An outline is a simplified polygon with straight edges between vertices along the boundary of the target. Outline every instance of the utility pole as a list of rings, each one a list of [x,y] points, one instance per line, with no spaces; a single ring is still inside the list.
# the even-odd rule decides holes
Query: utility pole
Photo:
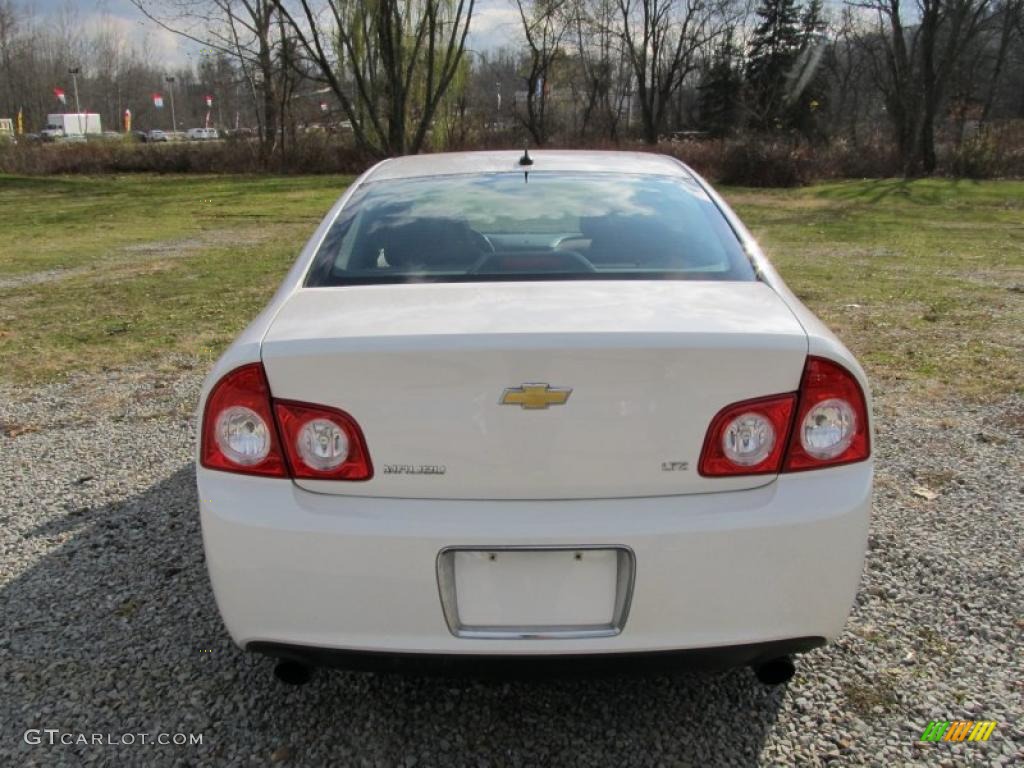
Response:
[[[175,135],[177,133],[176,124],[174,94],[174,87],[175,77],[171,76],[167,76],[165,79],[169,85],[171,106],[172,122],[172,131]]]
[[[77,120],[79,124],[79,132],[84,135],[85,132],[82,125],[82,116],[80,107],[78,90],[77,85],[77,76],[80,72],[80,67],[68,68],[68,73],[72,76],[73,82],[73,88]]]

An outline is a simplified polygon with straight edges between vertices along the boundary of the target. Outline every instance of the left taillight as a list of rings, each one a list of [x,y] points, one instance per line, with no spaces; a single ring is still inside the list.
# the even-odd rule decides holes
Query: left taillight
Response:
[[[230,472],[265,476],[357,481],[371,479],[373,472],[364,437],[356,421],[344,412],[324,406],[272,399],[262,364],[254,363],[230,371],[211,390],[204,412],[201,443],[201,462],[204,467]]]
[[[373,473],[369,455],[362,432],[355,420],[345,412],[321,406],[289,401],[273,401],[292,476],[297,478],[358,481],[371,479]]]
[[[276,477],[288,477],[288,472],[280,446],[271,406],[269,387],[261,364],[253,363],[234,369],[219,380],[209,394],[204,411],[201,442],[201,462],[204,467],[239,473]]]

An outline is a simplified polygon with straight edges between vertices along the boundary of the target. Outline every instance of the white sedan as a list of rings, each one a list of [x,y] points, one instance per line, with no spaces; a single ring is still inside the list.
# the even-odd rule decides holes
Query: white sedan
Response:
[[[209,575],[224,622],[239,647],[275,656],[280,679],[302,683],[313,666],[484,669],[494,663],[570,669],[576,664],[661,667],[674,662],[750,665],[764,683],[785,682],[793,673],[791,655],[823,644],[840,634],[857,590],[867,539],[873,473],[870,406],[865,374],[850,353],[785,286],[738,218],[708,184],[678,160],[652,154],[542,151],[439,154],[382,161],[352,184],[314,233],[274,298],[217,363],[203,388],[197,476]]]

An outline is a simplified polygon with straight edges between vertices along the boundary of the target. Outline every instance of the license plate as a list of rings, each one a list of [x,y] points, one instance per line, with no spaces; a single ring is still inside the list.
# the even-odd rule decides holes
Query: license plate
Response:
[[[622,629],[632,584],[633,554],[624,548],[586,548],[519,548],[473,549],[454,548],[443,551],[438,561],[438,573],[445,615],[454,634],[465,637],[570,637],[615,635]]]

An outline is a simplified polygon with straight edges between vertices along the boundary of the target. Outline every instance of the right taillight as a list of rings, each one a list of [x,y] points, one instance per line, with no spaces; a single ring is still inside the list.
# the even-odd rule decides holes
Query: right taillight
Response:
[[[806,364],[800,389],[798,406],[783,471],[799,471],[862,461],[870,456],[869,426],[866,399],[860,386],[853,374],[837,363],[823,358],[809,357]]]
[[[712,420],[706,436],[698,467],[701,476],[717,477],[768,474],[808,470],[865,460],[870,454],[867,407],[864,395],[855,377],[839,364],[823,358],[808,357],[799,391],[735,403],[721,410]]]

